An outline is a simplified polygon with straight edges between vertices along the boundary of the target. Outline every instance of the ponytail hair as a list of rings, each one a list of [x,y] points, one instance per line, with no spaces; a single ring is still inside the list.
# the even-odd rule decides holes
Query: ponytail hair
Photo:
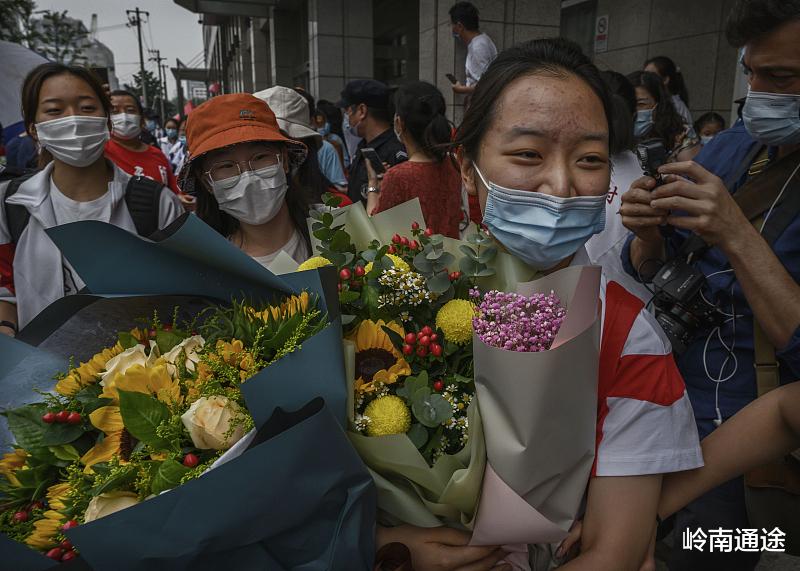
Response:
[[[448,149],[451,139],[451,124],[446,117],[446,106],[444,98],[439,90],[430,83],[422,81],[415,81],[399,86],[395,96],[395,102],[396,112],[402,122],[404,135],[411,138],[414,142],[428,157],[440,162],[448,156]]]
[[[685,104],[689,107],[689,98],[688,93],[683,76],[673,60],[666,56],[656,56],[645,62],[645,67],[651,63],[658,71],[658,75],[664,79],[668,79],[667,88],[671,95],[678,95]]]

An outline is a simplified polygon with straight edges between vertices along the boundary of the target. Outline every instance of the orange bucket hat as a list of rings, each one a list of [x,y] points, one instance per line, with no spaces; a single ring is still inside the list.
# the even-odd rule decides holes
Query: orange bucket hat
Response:
[[[274,113],[264,101],[250,94],[239,93],[217,96],[200,105],[189,114],[186,127],[187,149],[187,159],[178,178],[183,181],[190,171],[192,163],[210,151],[227,147],[240,143],[260,141],[285,143],[288,147],[291,166],[297,166],[305,160],[307,149],[303,143],[290,139],[281,133]]]

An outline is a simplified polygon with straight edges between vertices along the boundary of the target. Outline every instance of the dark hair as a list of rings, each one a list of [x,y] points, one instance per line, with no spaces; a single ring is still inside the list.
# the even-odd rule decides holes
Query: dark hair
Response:
[[[210,192],[202,180],[202,160],[193,160],[183,190],[194,194],[197,200],[196,214],[202,220],[226,238],[235,233],[240,225],[237,219],[221,210],[215,196]],[[301,187],[299,187],[295,177],[287,174],[287,185],[286,200],[290,216],[297,231],[301,234],[311,252],[311,245],[307,222],[309,203]]]
[[[678,69],[673,60],[666,56],[656,56],[645,61],[645,67],[651,63],[658,70],[658,74],[661,78],[668,79],[667,88],[669,93],[673,95],[678,95],[687,106],[689,105],[689,96],[682,73]]]
[[[148,119],[153,118],[150,116],[144,117],[144,109],[139,99],[135,94],[131,92],[126,90],[122,90],[118,89],[110,92],[109,97],[118,96],[129,96],[134,100],[138,110],[141,117]]]
[[[656,106],[653,113],[653,128],[647,133],[646,138],[658,138],[662,140],[666,149],[671,150],[675,145],[676,137],[682,133],[685,127],[682,117],[677,112],[661,79],[657,74],[651,72],[637,71],[629,74],[628,78],[635,87],[642,87],[647,90],[656,102]]]
[[[699,117],[694,123],[693,127],[695,131],[699,136],[700,132],[704,126],[710,123],[717,123],[721,125],[722,130],[726,129],[726,124],[725,120],[722,116],[715,112],[707,112]]]
[[[309,109],[309,117],[313,120],[316,111],[315,98],[307,91],[303,88],[299,87],[294,87],[293,90],[302,96],[307,101]]]
[[[610,93],[599,71],[575,42],[562,38],[550,38],[529,41],[501,52],[483,74],[473,93],[470,105],[457,132],[453,146],[462,146],[466,156],[473,160],[477,158],[481,141],[491,125],[498,102],[503,92],[510,83],[521,77],[542,74],[558,77],[564,77],[571,74],[584,81],[601,101],[607,120],[609,135],[609,149],[616,148],[616,135],[613,122],[613,105]]]
[[[342,124],[343,119],[342,115],[342,111],[331,102],[326,100],[318,100],[316,107],[318,112],[322,112],[325,116],[331,128],[331,132],[344,139]]]
[[[307,201],[313,204],[323,202],[322,195],[329,191],[330,187],[334,186],[332,182],[328,180],[321,169],[318,158],[318,153],[321,146],[317,147],[317,140],[314,136],[300,140],[308,147],[308,152],[305,160],[296,170],[294,177],[297,188],[302,189]]]
[[[401,85],[395,95],[395,102],[396,112],[402,121],[404,134],[408,135],[422,150],[429,157],[441,162],[447,155],[447,148],[451,138],[451,125],[446,116],[446,104],[443,96],[439,90],[431,84],[423,81],[416,81]]]
[[[166,129],[168,124],[171,122],[175,123],[176,129],[179,128],[179,122],[174,118],[172,117],[168,117],[164,123],[164,128]]]
[[[455,4],[450,8],[449,13],[451,20],[453,24],[459,23],[463,24],[466,29],[470,31],[477,31],[479,28],[479,11],[471,2],[462,1]]]
[[[98,98],[106,116],[109,117],[111,112],[110,102],[99,78],[90,68],[68,65],[52,62],[48,62],[39,65],[28,73],[23,84],[21,92],[21,109],[26,131],[31,136],[31,126],[35,124],[40,92],[45,81],[52,77],[64,74],[72,75],[86,82]],[[52,159],[52,155],[46,150],[42,150],[39,154],[39,167],[43,169]]]
[[[394,105],[390,105],[386,107],[367,107],[367,111],[369,116],[375,120],[384,123],[391,124],[393,120],[394,112]]]
[[[612,119],[616,136],[616,145],[610,149],[612,155],[628,150],[632,150],[635,144],[634,129],[634,116],[636,112],[636,96],[634,87],[626,77],[620,73],[608,70],[600,72],[611,93],[613,106],[614,107]]]
[[[731,9],[726,23],[725,32],[728,42],[735,47],[741,47],[753,40],[770,33],[782,25],[790,21],[800,19],[800,0],[738,0]]]

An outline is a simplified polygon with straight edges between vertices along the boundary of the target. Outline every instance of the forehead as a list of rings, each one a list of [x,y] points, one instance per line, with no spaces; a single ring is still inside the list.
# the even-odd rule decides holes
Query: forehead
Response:
[[[97,95],[88,83],[80,77],[67,73],[64,73],[47,78],[43,83],[40,90],[39,97],[40,102],[50,98],[57,98],[61,99],[70,98],[78,98],[91,97],[96,99]]]
[[[501,131],[528,129],[545,132],[556,139],[572,135],[581,135],[587,132],[608,132],[608,123],[601,100],[585,82],[572,74],[565,73],[564,75],[530,75],[518,78],[511,83],[503,92],[496,107],[490,130],[495,129]]]
[[[800,69],[800,41],[796,40],[800,33],[800,20],[794,20],[784,24],[773,31],[748,43],[745,50],[744,63],[751,68],[789,68]]]
[[[127,106],[139,108],[138,107],[135,100],[132,96],[128,95],[111,95],[111,101],[112,105]]]

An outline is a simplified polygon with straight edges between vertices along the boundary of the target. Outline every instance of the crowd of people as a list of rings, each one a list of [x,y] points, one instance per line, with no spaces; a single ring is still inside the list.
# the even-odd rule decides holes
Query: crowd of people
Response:
[[[476,221],[508,252],[544,274],[578,263],[602,265],[603,328],[599,378],[596,458],[581,519],[564,545],[530,547],[533,569],[652,569],[654,535],[696,529],[749,528],[742,472],[782,457],[800,444],[800,400],[796,383],[768,393],[761,381],[770,376],[773,386],[800,379],[800,82],[800,1],[736,0],[725,27],[729,43],[744,50],[742,62],[750,90],[730,126],[713,111],[692,120],[688,90],[678,66],[666,55],[648,59],[639,70],[600,71],[570,40],[533,40],[498,53],[489,35],[481,32],[478,9],[462,1],[450,9],[453,36],[468,46],[464,84],[452,78],[452,92],[466,96],[463,122],[452,125],[443,94],[432,84],[416,80],[393,88],[373,79],[354,80],[343,86],[339,101],[317,100],[303,87],[274,86],[261,92],[218,95],[183,117],[168,118],[160,127],[149,122],[137,96],[127,91],[106,92],[93,74],[84,68],[48,63],[35,68],[25,80],[21,96],[26,132],[5,144],[7,171],[0,188],[0,332],[13,336],[54,300],[80,291],[84,284],[45,233],[46,228],[79,220],[100,220],[147,237],[189,210],[266,268],[283,252],[300,263],[313,254],[306,218],[331,192],[345,205],[361,201],[372,215],[417,197],[429,229],[457,239]],[[378,547],[398,540],[409,547],[416,570],[489,570],[506,555],[500,547],[468,547],[469,534],[451,529],[423,529],[406,526],[377,529]],[[699,553],[674,548],[669,563],[670,570],[755,569],[759,553]],[[698,296],[664,305],[666,286],[658,283],[659,268],[669,266],[705,283]],[[778,188],[760,211],[746,205],[767,174]],[[663,150],[663,164],[650,171],[635,151],[640,143]],[[797,506],[800,491],[775,485]],[[782,469],[797,475],[798,460],[784,459]],[[787,531],[800,530],[800,509]]]

